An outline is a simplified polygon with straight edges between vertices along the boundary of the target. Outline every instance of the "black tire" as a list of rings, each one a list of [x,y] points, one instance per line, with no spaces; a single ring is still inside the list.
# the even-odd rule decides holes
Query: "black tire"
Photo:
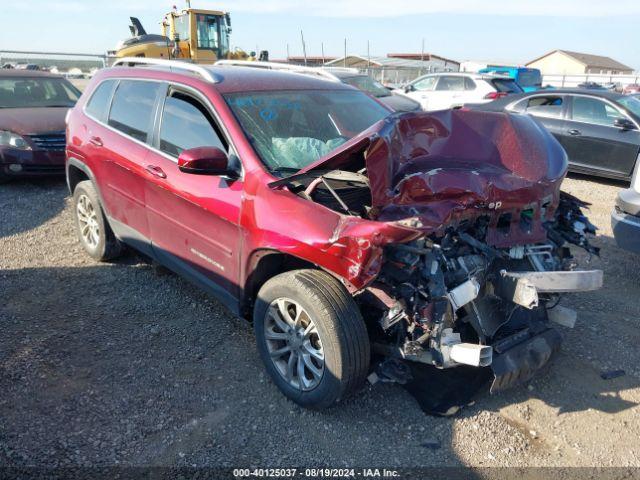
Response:
[[[368,372],[370,361],[370,346],[367,330],[358,307],[352,297],[343,286],[333,276],[318,270],[296,270],[281,274],[268,280],[259,291],[255,304],[253,319],[258,349],[267,370],[275,384],[289,398],[303,407],[320,409],[331,407],[360,388],[364,381]],[[301,305],[315,325],[324,351],[324,370],[317,386],[310,390],[306,390],[292,386],[279,371],[271,357],[265,333],[265,327],[269,306],[279,298],[287,298]]]
[[[95,187],[91,181],[87,180],[78,183],[74,189],[73,200],[75,222],[79,240],[86,252],[94,259],[98,261],[107,261],[118,257],[122,252],[123,248],[122,243],[118,241],[108,223],[105,216]],[[78,204],[83,197],[87,198],[95,212],[95,220],[98,225],[98,242],[94,245],[90,245],[83,236],[82,231],[80,216],[78,212]]]

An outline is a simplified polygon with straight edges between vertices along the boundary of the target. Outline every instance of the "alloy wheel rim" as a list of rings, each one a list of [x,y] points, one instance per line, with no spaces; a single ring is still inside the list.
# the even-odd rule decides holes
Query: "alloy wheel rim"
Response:
[[[287,381],[290,386],[302,391],[308,391],[314,389],[321,381],[324,371],[324,350],[315,324],[304,308],[299,303],[287,298],[282,297],[273,301],[268,308],[264,325],[265,338],[270,358],[280,375]]]
[[[76,210],[80,228],[80,232],[83,242],[91,249],[97,248],[99,241],[100,229],[97,216],[97,213],[91,201],[87,195],[81,194],[78,199]]]

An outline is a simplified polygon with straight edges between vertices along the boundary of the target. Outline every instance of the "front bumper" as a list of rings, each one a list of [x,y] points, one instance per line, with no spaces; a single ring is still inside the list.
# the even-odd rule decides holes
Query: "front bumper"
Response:
[[[623,212],[617,207],[611,212],[611,223],[614,237],[618,246],[633,253],[640,254],[640,216],[633,215]]]
[[[28,150],[20,150],[9,148],[0,149],[0,175],[7,176],[29,176],[52,175],[64,175],[65,171],[65,151]]]

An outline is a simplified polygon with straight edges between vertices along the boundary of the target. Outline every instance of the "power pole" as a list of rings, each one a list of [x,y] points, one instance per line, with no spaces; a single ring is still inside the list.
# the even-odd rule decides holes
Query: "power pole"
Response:
[[[322,41],[321,43],[321,48],[322,60],[322,64],[325,65],[325,61],[324,46]]]
[[[287,62],[291,61],[290,60],[289,44],[287,42],[286,46],[287,58]]]
[[[301,34],[301,38],[303,50],[304,61],[304,65],[307,66],[307,60],[306,47],[304,38],[302,29],[300,32]]]
[[[371,62],[370,59],[370,44],[368,39],[367,41],[367,69],[371,68],[370,67]]]
[[[344,51],[343,66],[346,67],[347,48],[347,39],[345,36],[344,43]]]

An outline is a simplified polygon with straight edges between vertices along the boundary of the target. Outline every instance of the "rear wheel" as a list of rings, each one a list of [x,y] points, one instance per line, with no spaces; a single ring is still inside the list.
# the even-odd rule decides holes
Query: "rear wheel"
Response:
[[[122,250],[122,245],[116,238],[108,224],[100,204],[96,189],[91,181],[87,180],[78,183],[73,195],[76,224],[79,240],[86,252],[95,260],[102,261],[110,260],[119,256]]]
[[[254,311],[254,326],[259,352],[272,379],[285,395],[303,407],[324,408],[332,406],[359,388],[365,379],[369,367],[370,349],[367,331],[358,308],[353,299],[341,284],[327,273],[314,270],[298,270],[280,274],[266,282],[259,292]]]

